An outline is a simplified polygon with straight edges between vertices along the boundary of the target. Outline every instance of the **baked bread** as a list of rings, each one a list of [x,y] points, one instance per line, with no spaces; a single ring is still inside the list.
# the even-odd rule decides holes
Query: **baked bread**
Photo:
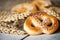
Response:
[[[37,8],[42,9],[48,6],[52,5],[50,1],[51,0],[36,0],[32,1],[32,4],[36,5],[36,7],[39,7]]]
[[[30,3],[21,3],[23,4],[19,4],[12,7],[11,12],[15,12],[19,13],[25,17],[26,17],[32,13],[36,12],[37,10],[35,6],[36,5],[34,5]]]

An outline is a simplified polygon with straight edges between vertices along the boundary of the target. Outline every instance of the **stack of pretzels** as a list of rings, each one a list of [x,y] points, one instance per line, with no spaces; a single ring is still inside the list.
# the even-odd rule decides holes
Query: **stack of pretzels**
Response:
[[[25,21],[24,25],[24,29],[28,34],[35,35],[43,33],[50,34],[54,32],[58,29],[58,22],[57,18],[51,15],[49,15],[45,12],[38,11],[40,12],[37,12],[28,17],[27,18]]]
[[[48,6],[52,5],[50,1],[48,0],[34,0],[33,2],[29,3],[25,3],[14,6],[11,11],[14,12],[18,12],[22,15],[24,15],[21,17],[25,16],[23,17],[27,20],[25,20],[23,28],[25,32],[31,35],[36,35],[44,33],[47,34],[52,34],[53,33],[58,29],[59,25],[59,21],[57,20],[60,20],[60,14],[55,12],[53,9],[45,8]]]

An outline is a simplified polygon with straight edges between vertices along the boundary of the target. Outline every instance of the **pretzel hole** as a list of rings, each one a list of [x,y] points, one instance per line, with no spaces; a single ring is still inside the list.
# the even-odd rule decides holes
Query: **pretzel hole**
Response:
[[[36,27],[32,24],[31,22],[31,26],[34,27]]]
[[[52,26],[52,23],[50,23],[46,26]]]
[[[42,21],[44,20],[40,19],[41,22],[44,22]]]

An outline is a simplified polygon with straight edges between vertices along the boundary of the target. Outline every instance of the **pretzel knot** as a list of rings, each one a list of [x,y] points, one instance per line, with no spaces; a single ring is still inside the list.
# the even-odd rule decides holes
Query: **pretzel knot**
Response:
[[[32,33],[32,34],[35,34],[38,33],[39,34],[40,31],[40,34],[41,34],[41,31],[42,33],[51,34],[51,33],[54,33],[58,29],[58,21],[57,18],[51,15],[48,15],[47,13],[44,12],[41,12],[41,11],[40,12],[37,12],[28,17],[26,20],[24,24],[24,29],[27,33],[31,34]],[[30,23],[33,23],[34,27],[30,25]],[[32,20],[28,23],[29,20]],[[35,29],[35,28],[39,28],[39,29]],[[33,32],[29,32],[29,31],[33,31]],[[39,31],[36,31],[36,30],[39,30]],[[36,33],[33,33],[33,32],[36,32]],[[31,17],[31,18],[28,18]],[[30,27],[33,27],[33,28]],[[34,28],[34,31],[33,31]],[[30,25],[30,26],[29,25]],[[27,28],[28,27],[28,28]],[[32,29],[32,30],[31,29]],[[27,31],[28,30],[28,31]]]

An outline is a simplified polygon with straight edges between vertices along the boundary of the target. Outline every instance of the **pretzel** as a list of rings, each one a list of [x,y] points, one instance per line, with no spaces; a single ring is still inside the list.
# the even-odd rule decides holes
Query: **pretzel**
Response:
[[[28,34],[33,35],[37,35],[42,33],[42,32],[38,25],[40,24],[37,24],[36,19],[34,17],[30,16],[29,16],[24,23],[24,29]]]
[[[59,26],[58,25],[58,19],[55,17],[51,15],[49,15],[45,12],[40,12],[42,11],[35,13],[33,16],[37,17],[38,21],[37,22],[41,25],[39,25],[43,33],[49,34],[53,33],[57,30]]]

